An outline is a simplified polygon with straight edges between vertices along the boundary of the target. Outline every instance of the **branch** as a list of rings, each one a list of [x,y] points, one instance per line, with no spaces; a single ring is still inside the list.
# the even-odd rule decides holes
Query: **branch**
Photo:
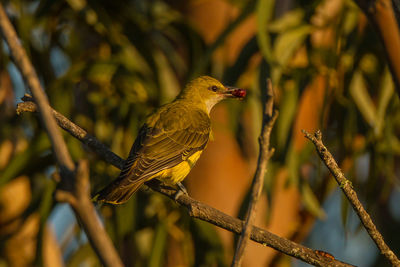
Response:
[[[398,97],[400,94],[400,33],[393,8],[392,0],[354,0],[358,4],[370,21],[375,27],[381,39],[384,46],[387,59],[394,83],[397,90]]]
[[[237,266],[241,266],[245,248],[250,235],[252,225],[254,224],[257,204],[262,192],[264,178],[266,171],[268,161],[273,154],[274,150],[269,147],[270,143],[270,135],[274,124],[278,115],[277,111],[273,112],[273,104],[274,100],[273,95],[273,88],[270,78],[267,81],[267,94],[263,117],[261,134],[259,138],[259,155],[258,162],[252,185],[251,197],[246,216],[245,225],[238,242],[232,264],[232,267]]]
[[[74,168],[74,164],[68,152],[65,144],[59,131],[56,123],[50,112],[50,108],[48,100],[41,85],[34,69],[26,54],[24,48],[22,47],[13,27],[6,14],[1,3],[0,4],[0,28],[4,38],[7,43],[16,65],[19,69],[26,83],[30,89],[37,104],[43,123],[51,141],[57,161],[60,165],[61,171],[65,171],[67,175],[72,175]]]
[[[55,157],[60,167],[61,181],[68,190],[78,201],[71,201],[70,203],[75,212],[76,216],[81,219],[84,228],[89,239],[101,262],[106,266],[123,266],[122,262],[113,246],[111,241],[101,224],[93,205],[90,201],[89,194],[82,194],[80,187],[88,174],[84,170],[82,166],[76,171],[74,163],[71,158],[66,145],[58,128],[50,107],[48,99],[40,83],[35,71],[10,22],[0,2],[0,27],[3,36],[8,45],[10,52],[26,83],[30,89],[37,104],[37,108],[52,145]],[[86,182],[88,188],[90,183]]]
[[[346,267],[353,266],[330,257],[319,251],[308,248],[287,239],[275,235],[263,229],[253,226],[251,231],[250,238],[254,241],[266,246],[268,246],[288,255],[296,258],[313,265],[318,266]],[[232,217],[216,209],[183,194],[180,194],[176,201],[180,205],[186,208],[190,216],[210,223],[234,233],[241,234],[243,227],[243,221]],[[59,125],[74,137],[83,142],[86,140],[85,136],[89,136],[87,132],[69,120],[59,113],[53,110],[53,112]],[[96,151],[106,162],[115,166],[120,169],[123,165],[124,160],[115,154],[99,142],[95,137],[91,137],[91,144],[95,144]],[[157,180],[152,180],[146,184],[152,189],[164,195],[175,201],[177,194],[176,189],[166,187],[157,182]],[[17,104],[17,113],[28,112],[37,112],[36,104],[32,102],[25,102]]]
[[[97,154],[105,161],[121,169],[123,166],[123,160],[119,157],[110,151],[105,145],[100,142],[94,137],[77,125],[73,123],[68,119],[52,108],[51,111],[57,122],[59,126],[63,129],[68,132],[87,146]],[[33,99],[30,95],[26,94],[22,99],[22,100],[26,102],[19,103],[17,109],[17,113],[26,112],[38,112],[37,107]]]
[[[117,253],[98,216],[90,197],[89,166],[87,160],[83,160],[79,162],[76,173],[76,178],[74,190],[71,191],[57,190],[55,196],[56,200],[60,202],[67,202],[71,206],[79,220],[94,250],[99,257],[103,265],[108,266],[123,266],[122,262]]]
[[[372,221],[371,217],[369,215],[363,207],[357,196],[356,192],[353,189],[351,182],[345,177],[343,173],[340,169],[332,155],[324,145],[322,141],[322,135],[320,131],[314,132],[316,134],[312,135],[304,130],[302,130],[306,137],[314,144],[317,151],[321,159],[328,168],[331,173],[334,177],[337,182],[354,209],[368,233],[371,237],[383,255],[390,261],[393,266],[400,266],[400,262],[397,257],[384,241],[382,236]]]

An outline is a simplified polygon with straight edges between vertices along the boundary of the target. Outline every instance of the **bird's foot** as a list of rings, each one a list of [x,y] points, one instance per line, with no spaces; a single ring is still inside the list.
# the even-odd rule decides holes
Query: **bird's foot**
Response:
[[[187,189],[183,186],[184,185],[180,182],[177,183],[178,188],[177,192],[174,197],[175,202],[176,201],[183,195],[189,196],[188,195]]]
[[[178,182],[177,185],[179,187],[180,191],[186,195],[188,195],[187,189],[185,187],[181,182]]]

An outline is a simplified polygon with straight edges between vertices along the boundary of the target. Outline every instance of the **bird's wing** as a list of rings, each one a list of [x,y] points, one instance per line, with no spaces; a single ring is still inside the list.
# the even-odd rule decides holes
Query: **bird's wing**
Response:
[[[192,110],[184,106],[176,105],[167,108],[159,114],[159,119],[155,122],[153,128],[146,124],[142,127],[122,170],[118,179],[120,182],[120,186],[128,185],[138,179],[145,180],[163,170],[171,168],[179,164],[198,151],[203,150],[207,143],[209,138],[210,128],[210,120],[207,114],[200,110]]]
[[[210,131],[210,120],[207,114],[200,110],[193,110],[182,105],[172,105],[166,106],[159,112],[152,116],[139,132],[130,153],[118,178],[116,179],[98,193],[95,197],[96,200],[116,204],[120,204],[126,202],[130,197],[145,181],[161,171],[171,168],[186,160],[195,153],[204,149],[208,142]]]

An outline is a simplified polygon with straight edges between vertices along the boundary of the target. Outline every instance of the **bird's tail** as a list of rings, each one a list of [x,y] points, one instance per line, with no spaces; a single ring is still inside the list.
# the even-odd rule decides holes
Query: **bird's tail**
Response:
[[[107,186],[95,195],[92,200],[94,201],[107,203],[114,204],[122,204],[128,201],[132,195],[136,192],[145,181],[141,179],[134,181],[127,185],[122,185],[118,179]]]

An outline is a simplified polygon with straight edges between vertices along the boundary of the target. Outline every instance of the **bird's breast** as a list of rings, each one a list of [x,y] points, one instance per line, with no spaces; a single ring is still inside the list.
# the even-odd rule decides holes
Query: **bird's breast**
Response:
[[[158,174],[157,173],[157,178],[162,181],[169,184],[175,184],[182,181],[189,173],[191,169],[192,169],[199,158],[202,152],[203,151],[198,151],[179,164],[169,169],[162,171]]]

